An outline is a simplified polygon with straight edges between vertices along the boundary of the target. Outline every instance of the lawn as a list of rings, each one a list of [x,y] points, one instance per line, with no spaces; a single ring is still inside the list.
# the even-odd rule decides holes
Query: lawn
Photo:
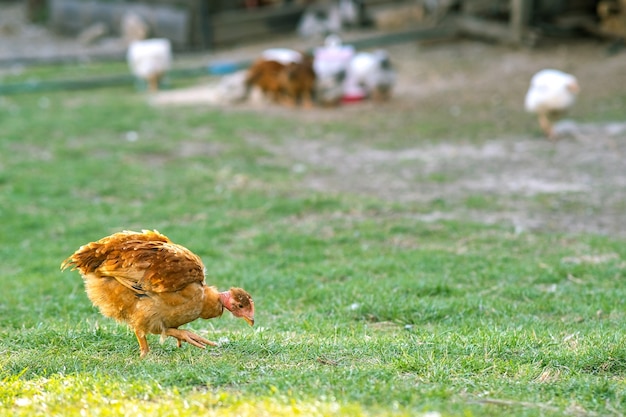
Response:
[[[626,407],[626,293],[625,278],[626,246],[623,238],[595,234],[516,230],[509,225],[457,219],[423,220],[432,210],[454,210],[449,204],[467,205],[474,209],[498,207],[498,197],[477,195],[451,202],[398,202],[363,194],[306,187],[313,166],[304,170],[286,156],[275,157],[258,139],[275,147],[288,146],[291,140],[332,141],[339,136],[346,144],[373,143],[391,149],[403,148],[409,134],[454,144],[454,135],[471,125],[474,142],[489,123],[465,114],[465,126],[434,119],[435,126],[401,125],[397,140],[375,121],[352,123],[337,119],[298,118],[298,109],[282,112],[235,111],[190,107],[157,108],[147,105],[144,96],[129,87],[0,97],[0,283],[0,416],[162,415],[167,416],[435,416],[622,416]],[[59,270],[60,263],[82,244],[124,229],[156,229],[200,255],[207,268],[207,282],[222,289],[240,285],[254,296],[257,322],[253,328],[227,314],[219,319],[192,322],[187,327],[221,344],[203,351],[187,344],[178,349],[172,339],[159,344],[157,335],[148,338],[152,351],[142,360],[134,335],[126,327],[100,315],[87,299],[79,273]],[[429,180],[445,183],[447,177],[437,174]],[[63,80],[62,69],[50,73]]]

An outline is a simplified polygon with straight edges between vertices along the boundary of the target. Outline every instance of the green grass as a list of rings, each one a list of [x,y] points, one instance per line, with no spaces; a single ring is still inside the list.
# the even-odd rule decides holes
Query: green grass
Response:
[[[336,122],[304,122],[285,117],[194,108],[153,109],[129,87],[116,89],[37,95],[8,96],[0,100],[0,275],[3,293],[0,302],[0,416],[98,415],[345,416],[386,415],[413,416],[435,410],[445,416],[483,416],[622,415],[626,405],[626,369],[624,240],[588,235],[516,233],[507,228],[456,221],[422,222],[414,216],[433,207],[385,202],[366,197],[310,191],[301,185],[301,175],[246,138],[253,134],[279,145],[296,136],[308,140],[332,140],[333,134],[356,143],[372,128]],[[203,351],[187,345],[178,350],[171,339],[161,346],[156,335],[148,339],[153,351],[142,361],[134,335],[124,326],[102,317],[89,303],[77,272],[59,272],[60,262],[83,244],[120,229],[155,228],[199,254],[207,266],[208,282],[219,287],[243,286],[254,296],[257,312],[255,329],[229,316],[210,321],[199,320],[187,326],[222,344]],[[461,202],[471,209],[499,206],[494,197],[476,196]],[[434,132],[451,128],[441,123],[427,128]],[[380,132],[373,131],[365,140],[373,142]]]
[[[0,72],[0,80],[4,83],[30,82],[45,81],[53,79],[73,80],[80,79],[87,79],[91,77],[118,75],[128,76],[128,67],[125,62],[117,61],[101,62],[61,63],[56,65],[28,66],[14,65],[11,69]]]

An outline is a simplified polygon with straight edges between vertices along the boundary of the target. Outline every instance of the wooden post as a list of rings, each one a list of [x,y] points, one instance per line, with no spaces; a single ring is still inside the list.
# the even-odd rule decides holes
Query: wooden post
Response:
[[[47,9],[47,0],[27,0],[27,16],[29,21],[34,22],[42,22],[45,20]]]
[[[523,43],[532,11],[532,0],[511,0],[510,17],[510,27],[512,39],[518,44]]]

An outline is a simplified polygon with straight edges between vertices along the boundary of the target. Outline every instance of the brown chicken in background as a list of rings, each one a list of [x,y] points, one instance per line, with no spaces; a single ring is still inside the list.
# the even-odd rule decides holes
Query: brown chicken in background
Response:
[[[313,107],[313,92],[315,85],[316,77],[313,67],[313,57],[308,54],[300,54],[299,60],[295,62],[280,62],[274,59],[262,58],[255,61],[248,70],[245,82],[246,96],[250,95],[250,90],[254,87],[258,87],[264,95],[276,103],[292,107],[299,104],[306,108]]]
[[[171,242],[167,237],[156,231],[145,230],[141,232],[123,231],[82,246],[62,263],[61,270],[71,267],[79,270],[84,280],[87,294],[92,303],[99,308],[103,315],[128,324],[134,331],[140,346],[142,358],[149,352],[146,334],[161,334],[161,342],[168,336],[175,337],[179,348],[183,341],[200,348],[217,344],[187,330],[177,328],[198,318],[209,319],[221,316],[225,307],[236,317],[240,317],[250,324],[254,325],[254,304],[250,295],[241,288],[232,288],[228,291],[220,292],[205,283],[205,268],[200,258],[184,247]]]

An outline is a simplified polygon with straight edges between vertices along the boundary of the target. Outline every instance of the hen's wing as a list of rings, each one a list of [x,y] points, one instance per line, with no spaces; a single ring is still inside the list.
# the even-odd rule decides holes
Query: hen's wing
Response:
[[[115,251],[98,267],[97,272],[104,276],[113,277],[126,286],[138,292],[170,292],[177,291],[194,282],[204,282],[204,268],[200,259],[194,254],[185,248],[172,243],[158,242],[128,241],[125,246]]]
[[[155,231],[144,231],[140,233],[124,231],[104,238],[98,241],[83,246],[63,263],[62,268],[70,266],[77,268],[84,274],[92,273],[102,276],[114,278],[123,285],[137,293],[154,292],[170,292],[177,291],[194,282],[202,283],[204,279],[204,267],[199,257],[184,247],[173,243],[166,237]]]

